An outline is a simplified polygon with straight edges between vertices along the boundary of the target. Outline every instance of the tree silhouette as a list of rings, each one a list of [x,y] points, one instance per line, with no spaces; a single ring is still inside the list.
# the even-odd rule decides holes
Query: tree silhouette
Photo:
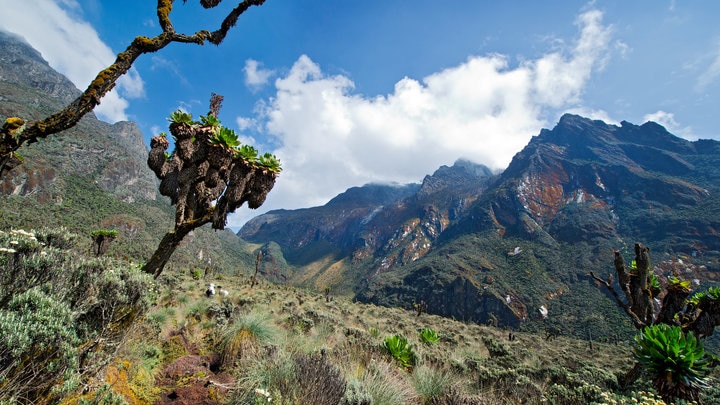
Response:
[[[245,202],[253,209],[260,207],[274,184],[280,169],[279,161],[269,153],[257,159],[255,148],[245,146],[241,149],[235,132],[221,126],[217,118],[222,100],[221,96],[213,94],[210,101],[210,113],[202,118],[200,123],[192,121],[191,115],[179,111],[171,115],[173,122],[168,126],[175,140],[175,149],[172,154],[168,154],[169,141],[164,134],[152,138],[148,161],[149,166],[161,181],[159,188],[161,194],[171,198],[171,204],[176,205],[175,228],[164,236],[155,252],[142,270],[157,278],[177,246],[190,231],[208,223],[215,229],[221,230],[225,228],[228,214],[233,212]],[[249,149],[254,153],[242,153]]]
[[[157,0],[157,14],[162,33],[152,38],[138,35],[124,51],[118,54],[114,63],[101,71],[82,94],[70,104],[58,112],[38,121],[26,121],[19,117],[8,117],[0,128],[0,177],[5,176],[8,172],[22,163],[22,158],[15,153],[23,144],[31,144],[50,135],[63,131],[76,125],[82,117],[94,109],[100,102],[103,96],[113,89],[118,79],[129,70],[137,58],[143,54],[157,52],[172,43],[192,43],[202,45],[207,41],[217,46],[223,41],[229,31],[236,23],[240,15],[252,6],[261,6],[266,0],[245,0],[240,2],[225,17],[218,29],[214,31],[201,30],[193,34],[184,34],[176,32],[170,18],[174,0]],[[207,9],[212,8],[220,4],[222,0],[200,0],[200,4]]]

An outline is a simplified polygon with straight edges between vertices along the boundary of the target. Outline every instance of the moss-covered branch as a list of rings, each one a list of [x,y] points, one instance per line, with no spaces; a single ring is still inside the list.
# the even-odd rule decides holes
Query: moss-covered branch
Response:
[[[191,35],[176,33],[170,19],[174,0],[158,0],[157,11],[158,20],[163,32],[152,38],[141,36],[136,37],[125,51],[118,54],[114,63],[100,72],[83,93],[68,106],[44,119],[27,123],[19,117],[9,117],[0,130],[0,176],[4,176],[11,170],[21,164],[22,160],[15,152],[24,144],[30,144],[76,125],[82,117],[94,109],[105,95],[113,89],[117,80],[129,70],[137,58],[144,54],[157,52],[173,42],[203,44],[207,41],[218,46],[223,41],[229,31],[236,23],[239,16],[252,6],[262,5],[266,0],[246,0],[239,3],[225,18],[218,29],[214,31],[201,30]],[[221,0],[200,2],[206,8],[215,7]]]

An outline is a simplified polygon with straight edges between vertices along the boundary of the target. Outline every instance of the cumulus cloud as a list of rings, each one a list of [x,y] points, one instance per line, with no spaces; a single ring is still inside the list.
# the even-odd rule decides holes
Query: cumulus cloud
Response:
[[[498,54],[471,57],[459,65],[430,75],[421,80],[406,77],[399,80],[391,94],[371,97],[354,94],[354,82],[342,75],[331,76],[323,73],[320,66],[304,55],[297,60],[287,75],[276,80],[276,95],[266,103],[262,116],[266,129],[281,145],[275,152],[282,161],[284,170],[263,208],[294,208],[321,205],[349,187],[372,182],[418,182],[442,165],[449,165],[459,158],[465,158],[499,170],[505,168],[516,153],[548,123],[546,118],[551,110],[574,107],[580,102],[583,89],[594,70],[602,68],[608,57],[612,28],[602,25],[602,13],[592,10],[578,16],[579,37],[569,49],[557,49],[535,60],[529,60],[513,66],[508,57]],[[246,210],[231,218],[230,226],[237,226],[255,214]]]
[[[245,65],[244,69],[245,77],[245,84],[252,90],[257,90],[268,83],[269,79],[274,75],[274,70],[263,69],[261,63],[252,59],[247,59]]]
[[[0,0],[0,25],[3,29],[23,36],[34,48],[38,50],[53,68],[68,77],[79,89],[84,90],[100,71],[112,63],[117,55],[100,39],[92,26],[78,17],[79,6],[76,0],[25,0],[20,4],[13,0]],[[138,73],[133,70],[119,80],[116,89],[104,97],[94,111],[102,119],[113,122],[127,119],[126,110],[128,103],[124,97],[139,97],[144,94],[143,83]]]

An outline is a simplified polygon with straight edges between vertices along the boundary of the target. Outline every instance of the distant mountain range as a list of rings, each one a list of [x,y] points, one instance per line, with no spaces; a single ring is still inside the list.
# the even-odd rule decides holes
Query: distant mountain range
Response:
[[[272,259],[266,263],[266,275],[283,281],[351,294],[361,301],[409,308],[423,300],[429,312],[480,323],[495,322],[509,327],[540,328],[551,321],[569,333],[581,335],[590,328],[607,335],[620,325],[628,326],[612,301],[586,275],[591,271],[605,275],[612,271],[612,249],[623,250],[628,262],[634,257],[629,253],[636,240],[652,248],[654,262],[663,281],[673,274],[707,284],[720,282],[720,142],[709,140],[690,142],[677,137],[652,121],[639,126],[624,122],[619,126],[567,114],[550,130],[542,130],[512,161],[506,170],[496,175],[483,166],[460,160],[451,167],[442,166],[419,185],[368,185],[350,189],[321,207],[289,211],[273,211],[250,220],[238,233],[245,240],[261,244]],[[548,321],[539,313],[542,306],[549,311]]]

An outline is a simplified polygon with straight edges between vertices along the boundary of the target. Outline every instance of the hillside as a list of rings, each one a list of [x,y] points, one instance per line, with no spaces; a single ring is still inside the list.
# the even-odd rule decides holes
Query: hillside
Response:
[[[147,164],[148,149],[137,126],[131,122],[119,122],[113,125],[98,120],[90,113],[75,127],[37,143],[23,147],[19,152],[25,159],[24,164],[14,170],[9,177],[0,179],[0,229],[19,228],[34,229],[63,226],[74,232],[86,235],[90,247],[90,232],[99,229],[115,229],[119,235],[110,254],[144,260],[149,257],[165,232],[172,228],[174,212],[167,199],[160,196],[157,189],[158,182]],[[52,69],[38,52],[14,35],[0,32],[0,118],[19,116],[29,119],[37,119],[57,111],[80,93],[69,80]],[[241,267],[249,272],[253,265],[251,250],[230,231],[216,232],[201,228],[185,241],[172,260],[171,267],[181,262],[184,266],[211,267],[217,271],[236,272]]]

